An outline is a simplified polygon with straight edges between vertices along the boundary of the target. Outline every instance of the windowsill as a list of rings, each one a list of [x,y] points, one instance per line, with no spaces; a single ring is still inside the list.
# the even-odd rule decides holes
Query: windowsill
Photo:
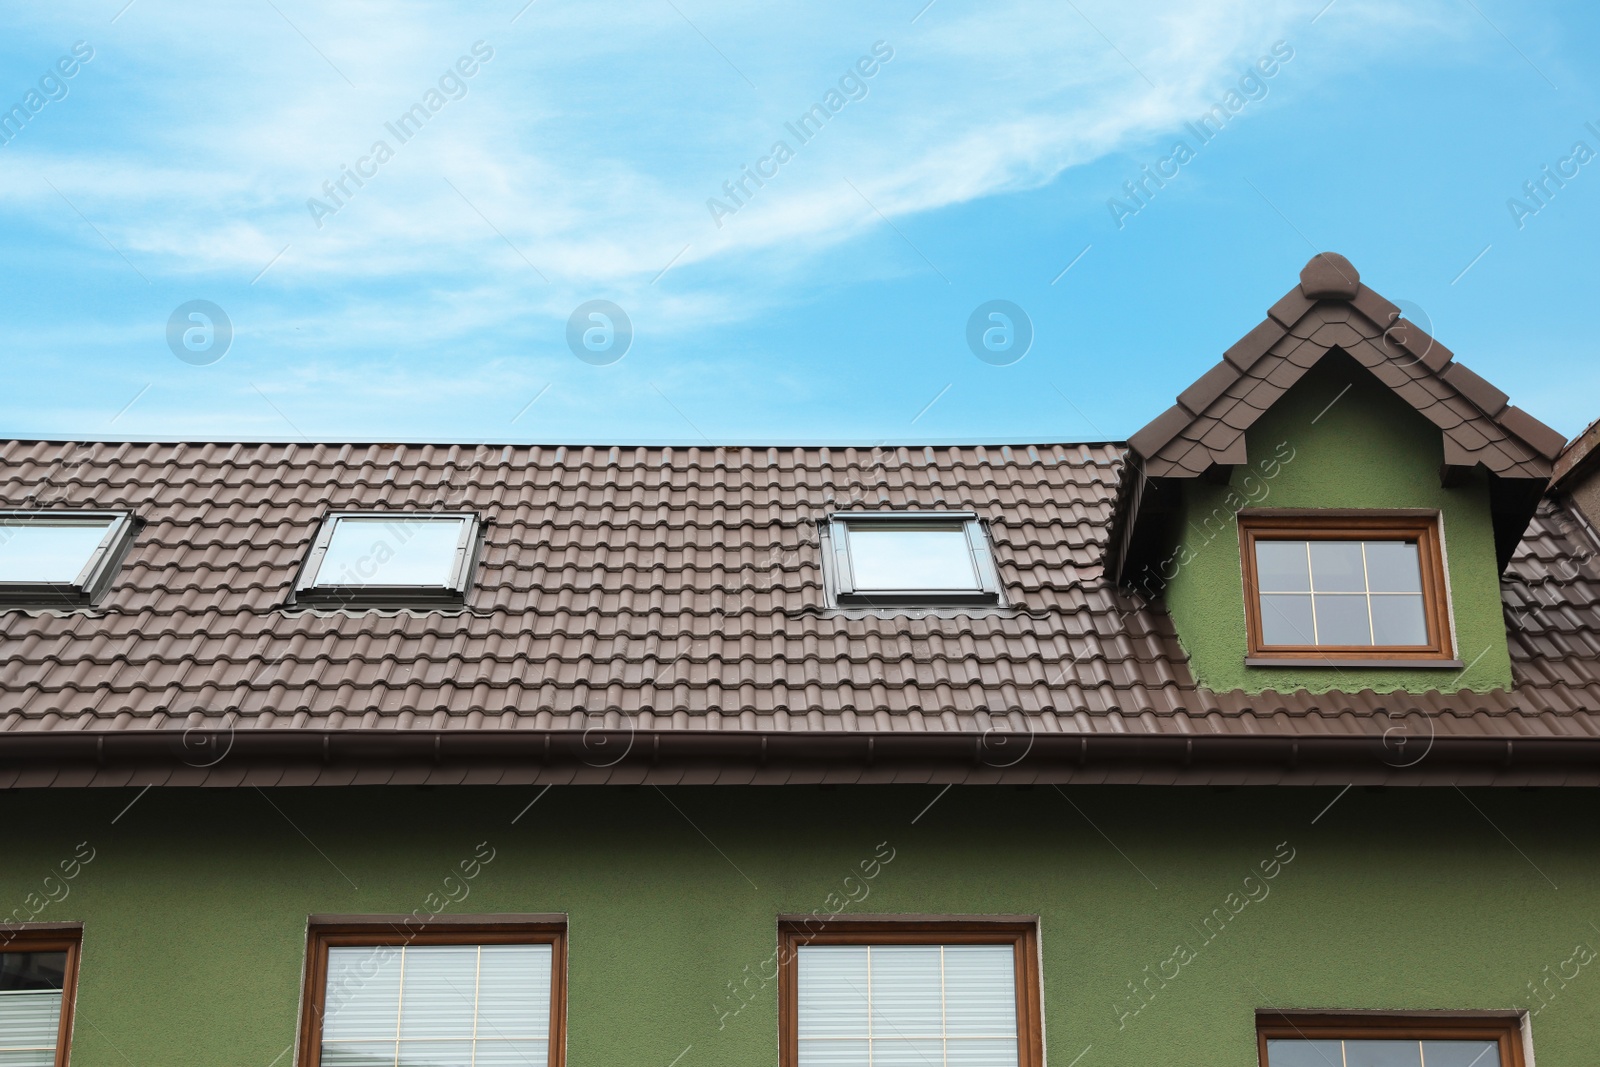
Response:
[[[1374,668],[1397,669],[1441,669],[1464,670],[1465,662],[1458,660],[1389,658],[1378,656],[1368,658],[1330,657],[1325,658],[1247,657],[1243,660],[1247,667],[1293,667]]]

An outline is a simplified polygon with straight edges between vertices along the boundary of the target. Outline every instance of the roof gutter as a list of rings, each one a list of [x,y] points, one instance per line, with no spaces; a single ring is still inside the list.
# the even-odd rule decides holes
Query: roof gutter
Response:
[[[825,784],[1472,785],[1479,786],[1600,785],[1600,738],[1421,737],[1351,736],[1086,735],[1009,733],[846,733],[639,731],[624,729],[576,731],[189,730],[120,732],[19,732],[0,736],[0,788],[127,786],[236,786],[551,784]]]

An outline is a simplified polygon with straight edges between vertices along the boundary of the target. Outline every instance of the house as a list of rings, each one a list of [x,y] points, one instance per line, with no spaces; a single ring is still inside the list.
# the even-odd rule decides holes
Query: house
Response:
[[[1589,1064],[1600,1031],[1600,746],[1600,454],[1592,431],[1570,446],[1402,317],[1338,255],[1320,254],[1256,327],[1129,442],[887,446],[675,447],[43,441],[0,442],[0,1064],[105,1065],[922,1065],[1243,1064],[1271,1067],[1470,1067]]]

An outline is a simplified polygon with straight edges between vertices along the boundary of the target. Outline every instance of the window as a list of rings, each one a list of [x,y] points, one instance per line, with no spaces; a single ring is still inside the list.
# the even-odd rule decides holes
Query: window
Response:
[[[340,604],[355,602],[376,603],[463,602],[477,546],[479,523],[475,515],[454,513],[350,512],[331,515],[323,523],[296,588],[296,600]]]
[[[1478,1015],[1435,1013],[1407,1016],[1383,1014],[1357,1015],[1263,1012],[1257,1014],[1260,1067],[1523,1067],[1524,1059],[1520,1018],[1514,1015]]]
[[[131,515],[119,512],[79,512],[61,510],[53,511],[0,511],[0,603],[65,606],[91,604],[107,587],[134,533]]]
[[[916,1067],[930,1063],[945,1067],[1038,1067],[1042,1062],[1042,1035],[1035,927],[1034,922],[966,921],[833,922],[812,930],[818,919],[781,922],[779,927],[781,1067]]]
[[[825,567],[834,602],[838,605],[999,603],[1000,596],[993,558],[983,526],[973,513],[877,512],[837,514],[822,527]]]
[[[298,1063],[305,1067],[449,1067],[470,1064],[480,1067],[557,1067],[564,1062],[564,1018],[565,930],[560,922],[480,925],[451,923],[406,933],[399,918],[390,924],[313,925],[308,952],[306,1004]]]
[[[81,932],[76,929],[0,930],[0,1063],[12,1067],[65,1067],[68,1061],[78,950]]]
[[[1451,641],[1444,569],[1436,516],[1309,516],[1261,514],[1240,517],[1250,657],[1278,664],[1359,665],[1376,660],[1451,661]]]

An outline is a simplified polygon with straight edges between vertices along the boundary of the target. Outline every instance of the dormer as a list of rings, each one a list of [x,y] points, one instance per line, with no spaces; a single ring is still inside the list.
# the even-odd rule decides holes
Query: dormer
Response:
[[[1564,438],[1520,409],[1365,284],[1345,257],[1323,252],[1308,262],[1297,285],[1167,411],[1131,437],[1107,557],[1108,574],[1140,595],[1166,603],[1198,684],[1215,691],[1412,691],[1510,688],[1511,674],[1499,580],[1548,484]]]

